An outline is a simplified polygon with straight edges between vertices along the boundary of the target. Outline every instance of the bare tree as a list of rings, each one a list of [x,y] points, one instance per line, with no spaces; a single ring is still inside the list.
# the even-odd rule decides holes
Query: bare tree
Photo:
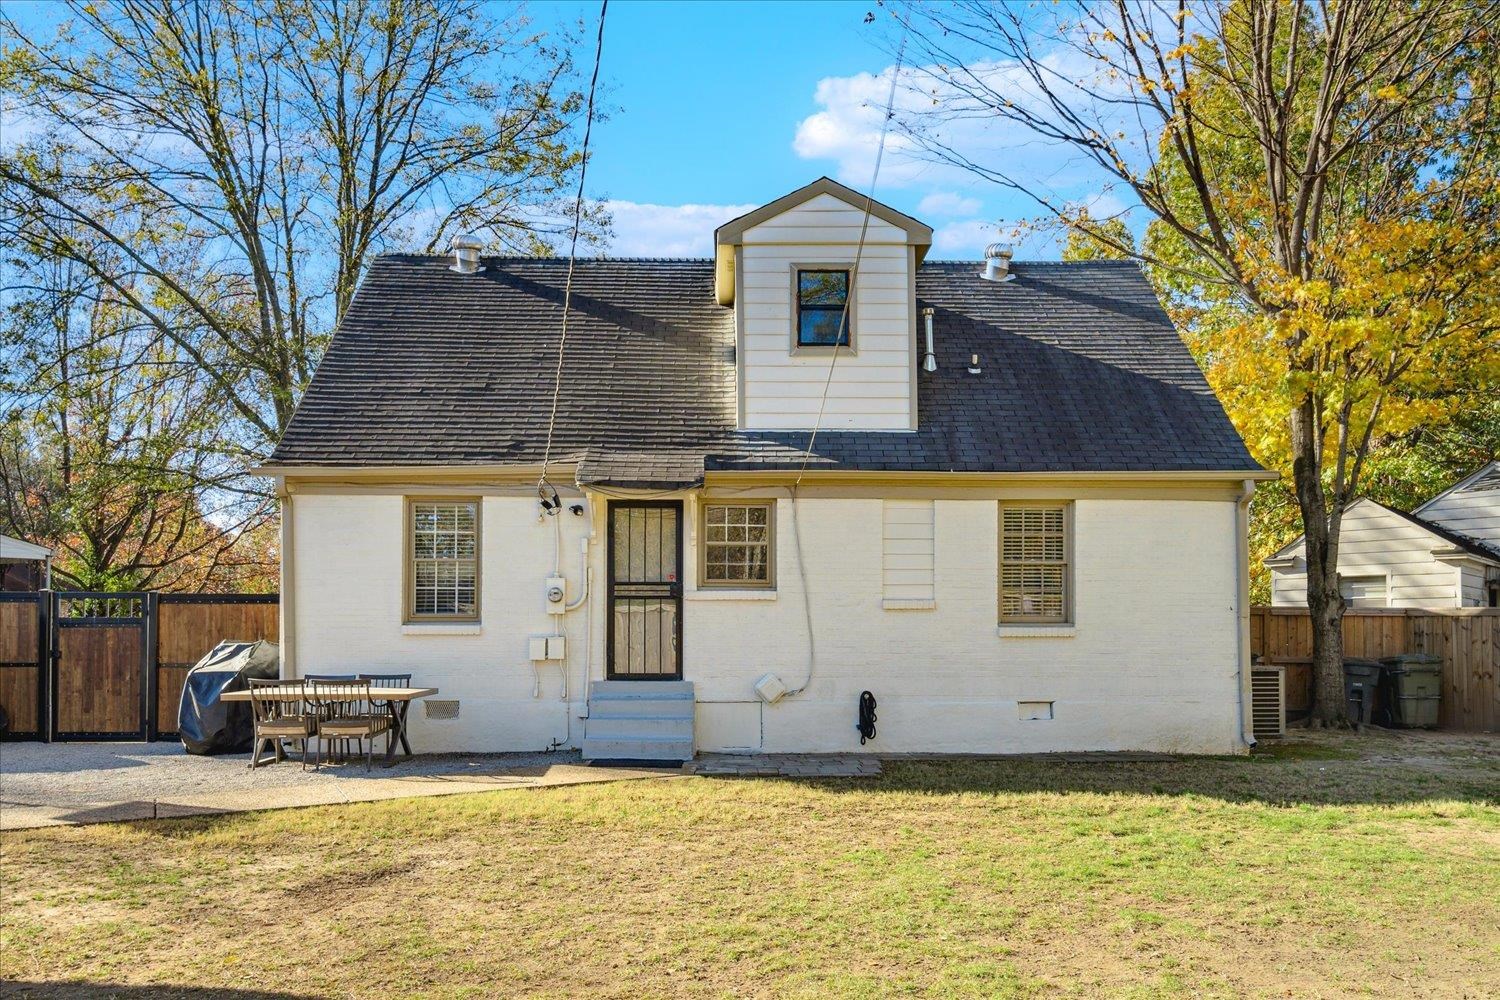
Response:
[[[1492,141],[1495,121],[1490,104],[1500,6],[1453,0],[1397,4],[1301,0],[1202,3],[1117,1],[1069,5],[1053,22],[1032,8],[979,2],[905,6],[900,15],[922,55],[918,84],[926,107],[907,116],[905,126],[937,159],[1033,196],[1041,208],[1104,248],[1145,260],[1199,301],[1230,304],[1236,321],[1221,325],[1213,350],[1236,353],[1235,377],[1257,391],[1234,416],[1263,454],[1284,444],[1306,535],[1308,602],[1314,625],[1316,718],[1343,723],[1341,616],[1337,563],[1342,513],[1355,496],[1376,431],[1418,422],[1436,384],[1492,362],[1496,320],[1493,256],[1497,233],[1494,164],[1477,162],[1466,150]],[[1013,162],[971,156],[953,135],[977,125],[997,125],[1066,149],[1151,214],[1152,237],[1141,250],[1023,177]]]
[[[238,453],[222,449],[219,439],[221,395],[212,381],[162,339],[74,260],[57,258],[14,269],[0,340],[0,400],[26,399],[26,407],[10,405],[0,431],[0,529],[47,545],[55,551],[54,578],[79,589],[203,589],[230,572],[243,583],[256,547],[239,545],[275,516],[270,500],[238,490],[241,468]]]
[[[0,85],[15,96],[14,115],[30,125],[31,138],[0,153],[0,239],[73,259],[215,382],[247,453],[262,454],[278,439],[370,255],[388,248],[431,249],[456,230],[482,232],[495,247],[538,251],[569,223],[557,206],[580,157],[571,148],[572,127],[582,107],[566,38],[553,45],[515,10],[469,0],[221,0],[114,0],[98,3],[69,0],[71,19],[51,42],[29,38],[1,12],[10,42],[0,59]],[[590,218],[595,233],[603,220],[596,206]]]

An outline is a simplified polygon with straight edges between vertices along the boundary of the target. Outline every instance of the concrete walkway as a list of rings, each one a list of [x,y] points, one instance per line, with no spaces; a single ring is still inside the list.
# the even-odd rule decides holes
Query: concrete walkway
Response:
[[[304,771],[295,759],[250,770],[248,754],[205,757],[187,755],[177,743],[0,743],[0,830],[183,816],[623,780],[682,776],[679,769],[592,767],[583,765],[575,752],[477,755],[422,755],[366,772],[362,762]]]
[[[684,763],[681,768],[685,773],[706,776],[818,778],[823,777],[873,777],[881,774],[881,760],[873,755],[855,754],[772,754],[740,755],[701,753],[694,760]]]

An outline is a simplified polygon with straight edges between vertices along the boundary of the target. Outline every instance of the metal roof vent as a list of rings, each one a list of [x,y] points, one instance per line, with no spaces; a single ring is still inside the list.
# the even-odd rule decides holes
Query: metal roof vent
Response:
[[[449,270],[462,274],[473,274],[484,270],[480,263],[480,253],[484,245],[482,240],[475,236],[455,236],[451,245],[454,261]]]
[[[1007,244],[994,243],[989,245],[985,250],[984,270],[979,274],[982,278],[995,282],[1007,282],[1013,280],[1015,276],[1010,273],[1010,262],[1013,255],[1013,249]]]

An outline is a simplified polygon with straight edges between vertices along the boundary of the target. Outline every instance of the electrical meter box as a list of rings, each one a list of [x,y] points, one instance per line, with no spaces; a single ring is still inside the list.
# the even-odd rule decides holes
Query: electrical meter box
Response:
[[[549,614],[560,615],[565,613],[566,597],[566,580],[562,577],[551,577],[546,580],[546,599],[547,605],[546,609]]]

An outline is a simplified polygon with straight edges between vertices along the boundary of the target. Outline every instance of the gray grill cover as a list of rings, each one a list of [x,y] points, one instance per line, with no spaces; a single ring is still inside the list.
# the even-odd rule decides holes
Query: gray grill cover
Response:
[[[279,645],[266,641],[223,641],[195,665],[186,677],[179,706],[178,731],[187,753],[201,755],[248,752],[253,739],[253,718],[250,704],[243,702],[225,702],[220,698],[223,693],[248,689],[247,678],[274,678],[280,675]]]

